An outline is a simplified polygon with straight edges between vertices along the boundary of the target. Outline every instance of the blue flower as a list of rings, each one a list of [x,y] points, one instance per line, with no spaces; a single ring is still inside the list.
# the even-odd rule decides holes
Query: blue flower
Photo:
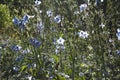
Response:
[[[29,18],[28,15],[24,15],[22,20],[24,21],[24,24],[28,23]]]
[[[15,16],[13,20],[12,20],[15,25],[18,25],[19,23],[19,19],[16,17]]]
[[[11,45],[11,49],[14,51],[20,51],[22,47],[17,45],[13,45],[12,47]]]
[[[30,40],[30,44],[33,45],[33,46],[38,48],[39,46],[40,48],[41,42],[39,41],[35,38],[31,38]]]
[[[16,17],[15,16],[13,20],[12,20],[14,24],[18,26],[19,28],[23,30],[27,28],[25,27],[26,23],[28,23],[29,18],[33,18],[35,16],[24,15],[22,19],[20,20]]]

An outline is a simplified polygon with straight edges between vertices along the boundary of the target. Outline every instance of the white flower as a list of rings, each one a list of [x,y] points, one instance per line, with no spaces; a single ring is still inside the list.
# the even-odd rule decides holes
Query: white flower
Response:
[[[87,38],[89,34],[85,31],[81,31],[79,32],[78,33],[79,37],[86,38]]]
[[[118,38],[119,41],[120,39],[120,32],[117,32],[116,35]]]
[[[117,31],[116,35],[118,38],[119,41],[120,39],[120,28],[118,28]]]
[[[41,1],[36,0],[35,3],[36,7],[37,6],[41,4]]]
[[[101,0],[102,3],[104,0]]]
[[[120,32],[120,28],[119,29],[118,27],[117,32]]]
[[[64,45],[65,40],[61,37],[57,40],[57,44],[62,45]]]
[[[74,11],[74,14],[79,14],[81,12],[77,11]]]
[[[90,0],[88,0],[88,5],[90,5]]]
[[[85,73],[81,72],[80,71],[79,76],[84,76],[84,74]]]
[[[46,12],[49,18],[50,17],[54,14],[53,13],[51,10],[49,10]]]
[[[82,4],[78,7],[80,7],[80,12],[82,12],[87,8],[87,4]]]
[[[29,75],[28,80],[32,80],[32,76],[30,76]]]
[[[99,26],[99,27],[104,28],[105,26],[102,22]]]
[[[42,10],[39,10],[40,13],[42,13]]]
[[[21,52],[24,54],[30,53],[30,50],[28,49],[26,49]]]
[[[62,16],[58,15],[54,17],[54,21],[57,23],[60,23],[61,21],[61,17]]]

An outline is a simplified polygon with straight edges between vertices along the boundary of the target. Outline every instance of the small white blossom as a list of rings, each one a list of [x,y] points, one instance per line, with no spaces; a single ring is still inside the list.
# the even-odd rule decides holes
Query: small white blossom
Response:
[[[74,14],[79,14],[81,12],[79,11],[74,11]]]
[[[102,3],[104,0],[101,0]]]
[[[37,65],[35,64],[33,64],[33,66],[35,69]]]
[[[59,23],[61,22],[61,17],[62,16],[58,15],[54,17],[54,22]]]
[[[78,7],[80,7],[80,12],[82,12],[87,8],[87,4],[82,4]]]
[[[32,80],[32,76],[28,76],[28,80]]]
[[[118,27],[117,32],[120,32],[120,28],[119,29]]]
[[[61,37],[57,40],[57,44],[62,45],[64,45],[65,40]]]
[[[80,71],[79,76],[84,76],[84,74],[85,73],[81,72]]]
[[[120,28],[118,28],[117,31],[116,35],[118,38],[119,41],[120,39]]]
[[[42,10],[39,10],[40,13],[42,13]]]
[[[30,51],[29,49],[25,49],[27,50],[23,50],[22,53],[26,54],[31,52]]]
[[[81,31],[79,32],[78,33],[79,37],[86,38],[87,38],[89,34],[85,31]]]
[[[41,4],[41,1],[36,0],[35,3],[36,7],[37,6]]]
[[[46,12],[49,18],[50,17],[54,14],[53,13],[51,10],[49,10]]]
[[[105,26],[102,22],[99,26],[99,27],[104,28]]]

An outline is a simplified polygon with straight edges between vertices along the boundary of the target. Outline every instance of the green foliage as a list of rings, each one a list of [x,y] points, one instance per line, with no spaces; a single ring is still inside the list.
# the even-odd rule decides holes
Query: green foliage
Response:
[[[2,28],[9,27],[11,24],[11,18],[9,9],[6,5],[0,4],[0,28]]]
[[[116,38],[116,29],[120,26],[116,25],[116,21],[119,19],[118,14],[119,16],[118,5],[117,0],[113,1],[107,1],[106,8],[107,8],[106,13],[102,8],[102,2],[98,5],[94,5],[95,0],[88,6],[89,7],[82,12],[80,12],[79,5],[85,1],[87,2],[87,0],[50,0],[42,0],[41,4],[37,6],[33,5],[35,0],[12,0],[7,3],[10,9],[10,11],[7,6],[5,10],[0,9],[2,12],[7,10],[8,12],[7,14],[2,14],[3,20],[8,13],[11,12],[11,17],[15,16],[19,19],[19,23],[9,29],[5,36],[6,41],[1,42],[2,46],[0,44],[0,67],[0,78],[3,77],[9,79],[13,79],[17,80],[20,79],[24,80],[30,78],[38,80],[75,80],[101,80],[106,79],[110,80],[119,79],[120,77],[119,73],[120,69],[120,62],[119,57],[120,59],[120,53],[116,54],[116,53],[120,48],[119,42]],[[25,23],[25,29],[21,29],[21,24],[20,23],[25,13],[31,16],[36,15],[29,19],[27,24]],[[89,35],[86,39],[79,36],[78,32],[86,30]],[[60,15],[61,23],[56,23],[54,19],[56,15]],[[22,47],[20,50],[15,50],[10,47],[14,45],[18,45]],[[65,40],[64,44],[58,44],[60,36]],[[46,12],[50,10],[54,13],[49,18]],[[31,37],[36,39],[32,40],[32,45],[30,42]],[[39,47],[35,47],[36,43],[38,44],[41,43]],[[5,27],[11,23],[6,23]],[[112,26],[109,25],[110,21],[112,24]],[[9,34],[13,34],[12,38]],[[75,11],[79,11],[76,14]],[[2,23],[5,23],[5,19]],[[111,15],[112,12],[116,12],[114,13]],[[12,19],[9,20],[12,22]],[[62,40],[59,41],[62,43]],[[104,25],[103,27],[100,25]],[[116,3],[117,5],[113,4]],[[19,49],[19,47],[16,48]],[[28,50],[28,52],[25,51]],[[111,36],[112,33],[112,38]]]

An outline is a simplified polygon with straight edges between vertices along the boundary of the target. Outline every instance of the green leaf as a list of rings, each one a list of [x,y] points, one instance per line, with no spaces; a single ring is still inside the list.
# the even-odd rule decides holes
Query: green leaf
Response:
[[[27,67],[26,65],[25,65],[21,67],[21,72],[25,70]]]

